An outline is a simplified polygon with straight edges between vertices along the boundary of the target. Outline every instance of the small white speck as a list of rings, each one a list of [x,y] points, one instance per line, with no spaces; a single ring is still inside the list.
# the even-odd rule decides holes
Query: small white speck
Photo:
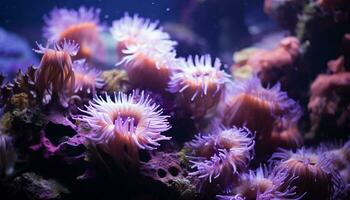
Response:
[[[166,8],[166,11],[169,12],[170,10],[170,8]]]

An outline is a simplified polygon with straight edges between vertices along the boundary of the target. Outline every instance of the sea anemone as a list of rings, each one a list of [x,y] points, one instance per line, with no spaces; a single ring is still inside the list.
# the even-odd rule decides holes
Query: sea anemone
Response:
[[[283,125],[292,124],[297,122],[301,114],[300,108],[296,102],[288,97],[286,93],[280,90],[280,84],[277,84],[270,88],[264,88],[261,83],[260,79],[256,76],[253,76],[252,78],[246,81],[236,82],[235,87],[225,100],[225,104],[222,109],[222,121],[224,125],[229,126],[235,125],[236,126],[245,126],[252,131],[256,131],[257,139],[263,139],[270,138],[275,123],[282,123]]]
[[[204,136],[200,134],[195,136],[195,139],[185,145],[192,151],[189,156],[193,171],[188,175],[197,177],[201,180],[201,184],[209,182],[210,183],[214,182],[220,185],[221,189],[225,189],[237,180],[239,174],[246,171],[249,163],[253,156],[254,138],[251,132],[245,128],[237,128],[235,127],[228,129],[220,127],[211,134]]]
[[[297,178],[295,177],[289,178],[287,173],[285,171],[273,169],[272,170],[265,166],[263,167],[261,166],[255,170],[249,170],[249,173],[242,174],[240,178],[240,185],[234,188],[231,195],[217,195],[218,199],[223,200],[245,200],[243,199],[252,200],[254,199],[259,200],[271,199],[278,200],[276,199],[295,200],[300,199],[300,196],[296,196],[296,193],[294,192],[295,188],[290,186],[283,189],[283,187],[287,182],[287,184]]]
[[[345,185],[339,174],[338,170],[336,170],[330,159],[324,153],[317,150],[313,151],[309,149],[300,148],[295,152],[287,150],[282,149],[272,155],[271,160],[277,163],[277,168],[281,169],[286,170],[290,177],[297,176],[298,178],[290,182],[290,186],[296,187],[296,193],[300,195],[305,194],[304,199],[335,199],[343,192]]]
[[[79,121],[85,122],[91,127],[91,131],[85,135],[86,137],[108,154],[110,154],[115,160],[125,164],[125,162],[137,165],[139,160],[138,149],[149,150],[154,150],[160,145],[159,142],[163,140],[168,140],[171,138],[160,134],[170,129],[170,126],[167,120],[168,116],[162,115],[162,111],[156,103],[152,103],[152,100],[142,92],[138,94],[135,92],[129,95],[120,92],[114,94],[113,98],[107,95],[103,96],[97,96],[86,106],[86,110],[81,111],[85,114],[76,117]]]
[[[217,57],[213,64],[210,55],[198,56],[197,54],[194,59],[190,56],[187,60],[182,59],[180,63],[178,68],[174,71],[171,77],[171,81],[169,83],[169,91],[173,93],[178,93],[181,97],[183,103],[195,117],[201,117],[205,115],[207,111],[217,106],[221,99],[224,94],[228,84],[231,83],[230,76],[219,68],[223,65]]]
[[[96,88],[97,89],[101,89],[104,85],[104,81],[100,78],[101,73],[99,70],[95,69],[89,69],[88,65],[84,59],[80,59],[82,60],[77,60],[73,62],[73,68],[75,79],[75,87],[74,92],[76,93],[82,91],[89,93],[95,93]]]
[[[80,49],[78,53],[77,58],[91,58],[92,56],[101,55],[102,49],[102,44],[100,38],[100,33],[103,29],[100,23],[99,18],[100,10],[98,9],[81,7],[77,10],[74,10],[62,8],[53,10],[48,17],[46,15],[44,18],[46,25],[44,28],[44,37],[53,42],[60,42],[66,39],[76,41],[80,45]]]
[[[145,19],[138,16],[139,15],[130,16],[126,13],[120,20],[114,21],[112,27],[110,31],[114,38],[118,42],[117,47],[119,56],[123,56],[123,50],[125,50],[127,46],[131,45],[156,44],[163,43],[161,44],[166,45],[172,48],[178,43],[170,40],[170,37],[168,33],[163,32],[161,27],[157,27],[159,22],[151,22],[150,19]]]
[[[177,64],[177,60],[175,58],[175,53],[168,45],[164,45],[160,43],[161,44],[148,45],[150,44],[140,45],[134,45],[128,46],[126,50],[122,51],[126,54],[118,65],[124,64],[128,74],[132,87],[137,88],[145,89],[157,92],[166,92],[166,89],[170,80],[170,75],[173,67]]]
[[[73,63],[71,57],[76,55],[79,49],[79,47],[74,41],[62,41],[64,42],[54,44],[52,49],[49,48],[49,44],[45,47],[37,43],[39,49],[34,51],[38,53],[43,54],[39,67],[35,75],[35,80],[39,95],[43,97],[45,93],[52,95],[59,95],[62,105],[65,105],[66,96],[74,92],[75,81],[73,69]]]
[[[321,145],[321,148],[324,149],[325,153],[328,157],[332,158],[332,162],[334,165],[338,170],[343,170],[348,168],[349,166],[350,168],[350,141],[349,141],[343,145],[338,145],[340,144],[335,145],[329,144],[325,144]]]

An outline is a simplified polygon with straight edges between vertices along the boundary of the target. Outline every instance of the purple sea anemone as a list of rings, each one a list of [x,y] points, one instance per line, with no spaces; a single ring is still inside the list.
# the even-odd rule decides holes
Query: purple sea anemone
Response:
[[[233,125],[238,126],[242,126],[244,125],[252,131],[256,131],[258,140],[261,141],[270,142],[272,132],[273,128],[276,123],[282,124],[282,128],[286,126],[291,126],[297,122],[301,115],[300,106],[293,100],[288,97],[286,93],[280,90],[280,84],[277,84],[270,88],[264,88],[261,83],[260,79],[256,76],[254,76],[250,79],[245,81],[239,82],[238,81],[233,85],[236,87],[232,90],[231,94],[227,95],[224,105],[222,108],[222,123],[227,126]]]
[[[278,200],[282,199],[289,200],[295,200],[300,199],[301,196],[296,196],[295,187],[288,186],[286,187],[284,186],[298,177],[289,178],[289,174],[282,170],[272,170],[267,167],[260,167],[253,171],[249,169],[249,173],[242,174],[240,177],[240,185],[236,187],[232,190],[231,195],[219,195],[217,196],[219,200],[242,200],[246,199],[248,200],[252,199],[261,200]]]
[[[305,194],[304,199],[335,199],[344,191],[345,184],[341,178],[338,171],[332,163],[332,160],[326,156],[326,154],[317,150],[313,151],[309,149],[300,148],[295,152],[287,150],[282,149],[278,152],[274,153],[271,158],[272,162],[277,164],[278,169],[284,170],[288,173],[290,177],[297,176],[298,178],[290,182],[290,186],[296,187],[296,193],[300,195]]]
[[[44,18],[46,23],[46,27],[44,27],[44,37],[53,42],[59,42],[64,40],[64,39],[77,41],[76,42],[80,45],[80,49],[77,56],[79,58],[89,58],[96,55],[92,54],[100,54],[102,50],[101,49],[102,44],[99,37],[100,32],[103,30],[99,20],[100,9],[99,9],[81,7],[77,10],[72,10],[63,8],[59,9],[55,9],[51,12],[49,16]]]
[[[52,95],[59,95],[62,105],[66,104],[67,95],[71,94],[74,90],[75,81],[73,69],[73,63],[71,57],[76,55],[79,49],[79,47],[74,41],[66,41],[59,43],[54,43],[51,50],[48,45],[45,47],[39,44],[38,45],[39,50],[33,50],[38,53],[43,54],[38,70],[36,72],[36,80],[35,80],[39,95],[44,96],[46,93]]]
[[[220,69],[222,65],[218,58],[216,58],[213,64],[210,55],[198,56],[197,54],[194,59],[190,56],[187,60],[183,59],[179,64],[180,65],[173,73],[171,77],[171,81],[169,83],[169,91],[173,93],[178,93],[181,97],[184,103],[188,108],[193,115],[193,116],[200,117],[204,116],[208,110],[215,107],[219,102],[226,89],[228,83],[230,83],[229,75]]]
[[[100,78],[101,72],[98,70],[93,68],[89,68],[88,65],[84,59],[80,59],[82,60],[77,60],[73,62],[73,68],[75,80],[75,87],[74,92],[76,93],[82,91],[89,93],[95,93],[96,88],[97,89],[101,89],[103,87],[104,83],[103,79]]]
[[[142,92],[139,94],[133,93],[129,95],[120,92],[117,94],[116,92],[112,98],[106,94],[105,97],[97,96],[86,106],[86,110],[82,110],[84,114],[77,117],[78,120],[85,122],[91,127],[91,131],[85,136],[91,141],[96,144],[118,161],[122,162],[127,161],[138,165],[138,149],[153,150],[160,146],[159,141],[171,139],[160,134],[170,129],[170,126],[167,120],[167,116],[162,115],[162,111],[156,103],[151,103],[152,100]],[[137,99],[133,98],[137,95]]]
[[[168,33],[163,32],[161,27],[158,27],[159,22],[151,22],[150,19],[145,19],[138,16],[139,15],[130,16],[126,13],[120,20],[114,21],[112,27],[110,31],[116,41],[118,42],[117,47],[119,55],[123,55],[123,50],[125,50],[127,46],[132,45],[140,45],[149,44],[153,45],[156,44],[161,43],[168,46],[172,49],[178,42],[171,41]]]
[[[247,170],[248,165],[253,156],[254,138],[251,132],[245,128],[237,128],[235,127],[228,129],[220,127],[212,134],[206,136],[196,135],[194,140],[188,143],[187,146],[192,151],[189,157],[192,164],[192,168],[194,171],[190,173],[190,176],[195,176],[200,178],[204,182],[208,182],[210,183],[216,181],[223,188],[225,188],[234,182],[237,177],[237,175]]]

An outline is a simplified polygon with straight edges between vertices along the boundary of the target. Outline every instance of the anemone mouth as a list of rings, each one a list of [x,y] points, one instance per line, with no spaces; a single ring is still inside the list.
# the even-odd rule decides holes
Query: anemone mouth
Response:
[[[87,110],[82,110],[82,112],[86,114],[75,117],[78,119],[89,124],[93,128],[92,132],[86,135],[87,138],[99,144],[105,145],[112,141],[116,142],[116,145],[121,145],[125,141],[127,145],[129,144],[134,145],[139,148],[150,150],[157,148],[160,144],[157,142],[164,140],[168,140],[171,138],[161,135],[161,133],[170,129],[167,119],[168,116],[163,116],[162,111],[156,103],[151,103],[152,101],[149,97],[144,95],[144,91],[139,94],[135,90],[132,94],[128,95],[122,93],[114,94],[114,100],[106,94],[105,98],[101,97],[95,97],[93,102],[90,102],[89,106],[86,106]],[[118,140],[118,138],[123,138],[126,140]]]

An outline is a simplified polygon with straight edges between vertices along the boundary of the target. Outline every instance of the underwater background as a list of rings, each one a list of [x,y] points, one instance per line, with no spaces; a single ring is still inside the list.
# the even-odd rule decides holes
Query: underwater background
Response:
[[[213,199],[222,200],[277,200],[296,199],[307,200],[350,199],[350,2],[346,0],[146,0],[113,0],[44,0],[40,1],[6,0],[0,3],[0,200],[99,199],[154,200],[160,199],[199,200]]]

